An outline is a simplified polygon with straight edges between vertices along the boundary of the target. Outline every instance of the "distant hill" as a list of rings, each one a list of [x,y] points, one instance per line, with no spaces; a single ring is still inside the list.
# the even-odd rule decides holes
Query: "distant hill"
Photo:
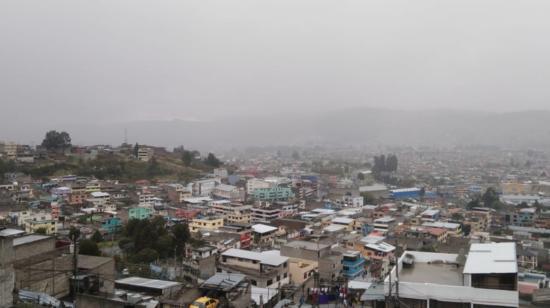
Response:
[[[439,146],[470,145],[485,145],[523,148],[527,147],[550,148],[550,111],[535,111],[500,113],[437,110],[423,111],[402,111],[362,108],[356,108],[327,113],[314,113],[307,115],[293,114],[291,110],[286,113],[271,113],[267,109],[265,115],[250,117],[232,117],[210,122],[194,122],[178,120],[122,123],[102,126],[94,125],[74,125],[67,128],[75,141],[88,144],[101,143],[120,144],[123,140],[124,128],[128,131],[129,141],[170,147],[182,144],[191,148],[210,149],[229,148],[246,146],[322,144],[337,145],[359,144],[364,145]]]

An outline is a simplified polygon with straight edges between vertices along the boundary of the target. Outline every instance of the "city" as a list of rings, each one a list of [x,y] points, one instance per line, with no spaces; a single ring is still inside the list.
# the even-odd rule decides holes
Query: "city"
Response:
[[[127,0],[1,0],[0,5],[0,308],[459,308],[550,308],[550,41],[550,1],[538,0]]]
[[[2,243],[3,251],[2,306],[14,302],[33,302],[50,305],[108,306],[195,307],[260,307],[349,305],[355,307],[487,307],[516,307],[520,304],[549,304],[550,234],[550,156],[538,150],[523,151],[488,148],[422,149],[404,148],[382,155],[349,148],[345,152],[304,148],[259,149],[249,157],[205,154],[179,146],[172,149],[127,143],[117,146],[73,146],[67,132],[49,131],[40,146],[0,142]]]

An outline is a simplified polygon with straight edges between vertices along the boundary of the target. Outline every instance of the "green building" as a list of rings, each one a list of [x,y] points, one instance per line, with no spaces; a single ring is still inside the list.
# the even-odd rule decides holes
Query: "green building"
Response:
[[[140,219],[138,220],[146,219],[150,218],[152,214],[153,210],[150,208],[141,207],[138,207],[134,208],[130,208],[129,211],[129,219]]]
[[[294,197],[292,190],[288,187],[274,187],[270,188],[262,188],[254,190],[253,194],[254,200],[265,201],[284,201]]]

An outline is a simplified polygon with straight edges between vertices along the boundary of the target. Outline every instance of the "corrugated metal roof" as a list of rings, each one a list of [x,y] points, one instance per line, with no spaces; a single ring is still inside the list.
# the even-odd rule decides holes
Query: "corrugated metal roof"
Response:
[[[472,244],[469,251],[464,270],[464,274],[477,274],[500,273],[517,273],[517,260],[515,243],[486,243],[482,244]]]

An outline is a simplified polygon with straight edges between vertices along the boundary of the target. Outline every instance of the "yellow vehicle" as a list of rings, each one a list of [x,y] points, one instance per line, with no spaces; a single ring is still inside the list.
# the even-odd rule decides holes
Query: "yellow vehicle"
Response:
[[[197,299],[188,307],[191,308],[217,308],[219,304],[219,300],[207,297],[201,297]]]

